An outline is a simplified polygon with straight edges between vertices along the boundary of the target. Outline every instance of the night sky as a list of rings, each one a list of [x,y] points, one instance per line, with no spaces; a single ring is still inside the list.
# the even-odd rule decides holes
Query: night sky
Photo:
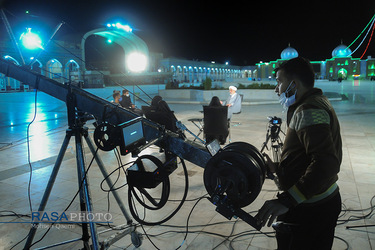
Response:
[[[7,15],[15,33],[25,28],[26,23],[32,23],[39,26],[46,34],[50,34],[56,25],[62,20],[66,23],[59,32],[56,38],[63,38],[70,34],[86,32],[92,29],[102,27],[109,22],[119,22],[131,25],[134,33],[146,41],[151,51],[164,53],[164,57],[179,57],[189,59],[214,61],[221,63],[228,61],[233,65],[253,65],[257,62],[275,60],[279,58],[282,50],[287,47],[289,43],[303,56],[313,60],[323,60],[331,57],[332,50],[342,42],[348,46],[360,33],[375,13],[375,1],[297,1],[261,1],[141,1],[114,0],[100,1],[60,0],[46,1],[20,0],[4,1],[0,0],[1,7],[5,8]],[[352,57],[360,57],[364,51],[372,31],[361,47]],[[371,55],[375,58],[375,41],[372,41],[365,56]],[[0,23],[0,37],[6,36],[3,23]],[[350,48],[354,50],[362,39],[362,37]],[[29,10],[29,15],[25,14],[25,10]]]

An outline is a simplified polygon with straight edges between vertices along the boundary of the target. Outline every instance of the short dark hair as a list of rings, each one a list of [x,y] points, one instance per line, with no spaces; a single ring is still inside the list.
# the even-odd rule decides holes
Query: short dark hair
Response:
[[[113,95],[113,99],[114,99],[118,96],[122,96],[120,94],[120,92],[115,92]]]
[[[277,69],[276,67],[275,73],[280,70],[282,70],[288,80],[292,80],[292,78],[294,78],[300,80],[304,86],[309,87],[314,87],[314,80],[315,74],[312,66],[309,60],[305,58],[301,57],[296,57],[298,58],[294,58],[282,63]]]
[[[122,92],[124,94],[127,92],[129,92],[129,90],[125,89],[123,89]]]

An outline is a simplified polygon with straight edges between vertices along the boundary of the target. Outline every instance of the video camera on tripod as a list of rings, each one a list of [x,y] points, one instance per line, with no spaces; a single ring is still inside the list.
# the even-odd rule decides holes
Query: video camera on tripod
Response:
[[[281,133],[280,132],[285,135],[285,134],[281,129],[282,119],[278,117],[274,116],[268,116],[267,119],[269,120],[267,128],[266,139],[262,146],[261,151],[263,154],[264,149],[270,150],[267,145],[270,139],[271,139],[271,148],[274,162],[278,162],[280,161],[282,146],[283,148],[283,143],[279,135]]]
[[[267,118],[269,121],[268,127],[270,131],[271,141],[277,140],[277,139],[279,135],[280,129],[282,123],[282,119],[275,116],[268,116]]]

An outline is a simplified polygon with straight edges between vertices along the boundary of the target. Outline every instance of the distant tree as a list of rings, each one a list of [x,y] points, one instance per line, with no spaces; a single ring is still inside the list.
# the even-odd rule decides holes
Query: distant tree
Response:
[[[204,91],[205,90],[211,90],[212,86],[212,82],[211,78],[207,77],[203,82]]]

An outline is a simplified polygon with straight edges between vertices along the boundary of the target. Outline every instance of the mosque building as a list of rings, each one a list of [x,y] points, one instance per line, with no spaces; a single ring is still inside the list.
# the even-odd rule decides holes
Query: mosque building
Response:
[[[339,80],[356,79],[375,79],[375,58],[371,58],[371,56],[364,60],[357,58],[353,58],[351,49],[343,44],[339,44],[332,52],[332,58],[320,61],[311,61],[317,79]],[[283,62],[299,56],[298,51],[289,45],[289,46],[281,52],[281,59],[277,59],[276,61],[262,62],[256,64],[257,68],[254,72],[254,77],[264,79],[274,79],[275,69]]]
[[[60,82],[76,82],[86,87],[102,87],[115,84],[127,85],[132,83],[163,84],[173,81],[180,83],[201,83],[208,77],[217,82],[223,81],[274,80],[275,69],[283,62],[299,56],[298,51],[290,45],[281,52],[280,59],[268,62],[260,62],[255,65],[241,66],[232,65],[228,62],[224,63],[174,58],[164,58],[162,53],[149,52],[147,44],[141,38],[134,34],[129,26],[118,23],[109,24],[105,27],[89,31],[72,41],[55,41],[47,46],[37,58],[33,58],[35,53],[24,49],[24,57],[18,53],[8,36],[3,36],[0,40],[0,58],[20,66],[25,64],[30,69],[44,76]],[[353,58],[351,50],[342,43],[332,50],[332,57],[321,61],[311,61],[317,79],[337,80],[342,79],[368,79],[375,80],[375,59],[370,56],[366,59]],[[87,59],[86,44],[90,38],[107,42],[104,46],[117,45],[122,55],[121,59],[121,72],[115,72],[104,65],[118,65],[108,60],[110,56],[102,58],[97,62],[103,67],[89,67],[85,64]],[[14,79],[0,73],[0,91],[24,90],[27,86]]]

